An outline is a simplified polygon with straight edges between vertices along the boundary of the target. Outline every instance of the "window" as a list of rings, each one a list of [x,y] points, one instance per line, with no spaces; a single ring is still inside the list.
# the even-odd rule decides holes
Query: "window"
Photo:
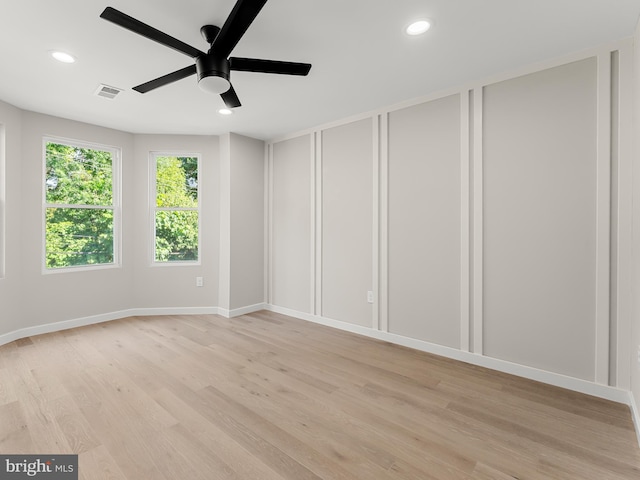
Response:
[[[44,258],[45,271],[77,267],[112,266],[118,264],[119,184],[119,151],[113,148],[54,139],[44,139],[45,159],[44,192],[45,253]]]
[[[153,208],[153,236],[154,242],[153,259],[155,263],[199,262],[199,184],[198,177],[200,160],[198,155],[180,155],[152,154],[152,167],[154,185],[152,202]]]

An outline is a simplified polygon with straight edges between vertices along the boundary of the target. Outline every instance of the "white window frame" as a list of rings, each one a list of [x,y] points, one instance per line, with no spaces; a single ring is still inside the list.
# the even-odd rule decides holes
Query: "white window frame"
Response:
[[[201,196],[202,192],[201,186],[202,182],[202,154],[185,151],[151,151],[149,154],[149,178],[150,182],[149,193],[149,210],[150,240],[149,244],[151,256],[151,267],[200,266],[202,262],[202,200]],[[198,260],[176,261],[156,261],[156,211],[196,211],[198,214]],[[197,158],[198,179],[197,192],[198,204],[197,208],[173,207],[157,207],[156,203],[157,199],[157,193],[156,189],[157,185],[156,177],[157,171],[157,157],[192,157]]]
[[[122,213],[121,208],[121,148],[97,143],[59,137],[47,136],[43,138],[42,151],[42,177],[41,181],[42,203],[41,219],[42,223],[42,274],[52,274],[106,269],[121,268],[121,247],[122,243],[121,224]],[[102,264],[92,264],[55,268],[47,268],[46,263],[46,214],[47,208],[76,208],[99,209],[113,209],[113,250],[114,258],[112,263]],[[73,147],[111,152],[112,158],[112,206],[64,204],[48,204],[46,200],[46,147],[49,142]]]

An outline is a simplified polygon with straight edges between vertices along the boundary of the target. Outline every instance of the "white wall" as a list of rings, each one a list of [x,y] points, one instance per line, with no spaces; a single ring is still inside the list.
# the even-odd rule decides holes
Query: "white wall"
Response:
[[[265,264],[265,250],[264,246],[265,228],[265,145],[264,141],[234,134],[231,134],[231,239],[231,296],[230,305],[232,310],[264,304],[265,300],[264,270]]]
[[[637,433],[640,442],[640,306],[640,23],[639,21],[634,38],[635,45],[634,56],[633,87],[634,94],[633,103],[633,133],[634,141],[633,164],[633,262],[634,268],[633,277],[633,316],[631,342],[630,348],[631,390],[634,402],[634,408]]]
[[[251,309],[260,308],[265,302],[264,268],[265,260],[265,249],[264,245],[265,229],[264,215],[265,191],[265,145],[263,141],[235,134],[226,134],[221,137],[221,176],[222,180],[220,188],[221,204],[220,227],[220,282],[219,307],[233,316],[240,309]]]
[[[388,326],[391,333],[460,349],[461,305],[460,301],[461,225],[461,95],[452,95],[432,101],[390,112],[388,123],[388,189],[389,216],[388,225],[389,251],[388,257],[389,273],[389,311]]]
[[[231,304],[236,309],[245,309],[264,304],[264,177],[265,171],[264,142],[235,135],[230,136],[232,148],[227,159],[233,167],[221,181],[220,142],[217,136],[137,135],[22,110],[0,102],[0,131],[3,135],[0,145],[0,223],[3,227],[0,247],[5,253],[1,260],[0,291],[0,345],[23,336],[135,314],[160,313],[202,313],[219,311],[221,185],[233,185],[230,195],[233,221],[229,223],[233,249],[226,253],[231,263],[225,280],[233,286]],[[122,222],[121,267],[42,274],[43,227],[42,212],[43,165],[42,160],[43,139],[45,135],[117,147],[122,150]],[[152,221],[150,195],[150,152],[173,153],[196,153],[201,155],[201,239],[200,262],[196,265],[152,265]],[[196,277],[204,277],[204,287],[196,287]]]
[[[631,330],[629,257],[631,192],[627,179],[630,166],[631,41],[627,41],[554,60],[417,100],[273,140],[269,167],[271,251],[270,272],[271,308],[277,311],[573,389],[621,401],[628,399]],[[372,320],[359,311],[366,286],[379,293],[371,310]]]
[[[321,199],[321,220],[317,237],[321,239],[321,266],[322,276],[319,280],[320,285],[318,306],[322,310],[317,312],[325,317],[368,327],[373,327],[372,306],[367,300],[367,292],[373,291],[372,271],[373,235],[372,221],[373,217],[373,146],[374,124],[370,118],[324,130],[321,139],[321,154],[318,162],[322,172]]]
[[[312,235],[311,214],[311,194],[312,162],[310,158],[312,145],[311,136],[305,135],[300,137],[272,144],[270,203],[271,207],[270,244],[270,268],[269,303],[298,312],[311,313],[314,309],[311,304],[312,296],[311,264],[313,260],[311,242],[315,241]]]
[[[219,221],[219,190],[220,182],[218,137],[175,135],[134,135],[134,171],[135,185],[130,208],[135,216],[132,257],[134,268],[134,294],[133,305],[138,308],[213,308],[218,306]],[[150,164],[149,152],[201,154],[201,169],[199,173],[201,218],[201,246],[199,265],[152,265],[152,243],[150,239],[152,224],[150,208]],[[196,287],[196,277],[203,277],[204,287]]]
[[[595,381],[595,356],[597,237],[597,58],[591,58],[487,86],[483,98],[484,246],[484,353],[490,356],[588,380]]]
[[[0,236],[0,303],[0,334],[20,328],[22,302],[20,301],[21,273],[21,223],[20,206],[22,202],[21,195],[22,131],[22,111],[0,101],[0,135],[4,135],[0,142]]]
[[[26,328],[71,319],[81,318],[131,308],[133,299],[133,260],[136,254],[131,236],[123,236],[122,249],[122,267],[99,270],[48,273],[42,274],[43,222],[42,218],[43,164],[43,136],[51,136],[119,147],[122,151],[122,180],[123,231],[130,230],[136,220],[130,208],[134,201],[133,191],[135,187],[133,174],[134,168],[133,135],[118,131],[30,112],[24,112],[22,125],[21,200],[18,210],[22,225],[20,242],[21,258],[19,269],[22,275],[21,284],[22,298],[20,328]]]

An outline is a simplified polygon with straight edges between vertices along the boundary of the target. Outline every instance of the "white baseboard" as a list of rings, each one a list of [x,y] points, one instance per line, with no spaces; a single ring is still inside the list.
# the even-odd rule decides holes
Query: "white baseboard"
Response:
[[[137,308],[124,310],[103,314],[29,327],[6,333],[0,336],[0,346],[27,337],[60,331],[135,316],[186,315],[205,315],[209,314],[220,315],[231,318],[266,309],[267,305],[263,303],[231,310],[223,309],[216,307],[175,307],[153,308]]]
[[[634,397],[633,392],[629,392],[629,401],[633,420],[638,442],[639,447],[640,445],[640,413],[639,406]]]
[[[616,402],[629,405],[630,400],[628,391],[592,382],[505,361],[427,342],[369,328],[351,324],[285,308],[271,305],[266,308],[271,311],[335,328],[400,345],[460,361],[552,385]]]
[[[267,304],[265,303],[258,304],[231,310],[219,308],[218,310],[218,314],[227,318],[232,318],[248,314],[267,309]]]
[[[133,310],[123,310],[120,311],[75,319],[71,320],[57,322],[20,329],[0,336],[0,346],[9,343],[13,341],[32,336],[61,331],[73,328],[106,322],[136,315]]]
[[[57,322],[25,328],[10,332],[0,335],[0,346],[27,337],[49,333],[121,319],[134,316],[173,315],[218,314],[218,307],[176,307],[174,308],[140,308],[123,310],[114,312],[75,319]]]
[[[133,314],[128,316],[139,316],[172,315],[207,315],[211,314],[215,315],[220,314],[220,309],[217,307],[170,307],[168,308],[140,308],[132,309]]]

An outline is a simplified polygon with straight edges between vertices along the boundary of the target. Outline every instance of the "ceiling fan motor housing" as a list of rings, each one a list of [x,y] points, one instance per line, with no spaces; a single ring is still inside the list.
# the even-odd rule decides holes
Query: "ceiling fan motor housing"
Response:
[[[196,58],[196,68],[199,87],[208,92],[219,94],[226,92],[231,87],[230,80],[230,69],[229,60],[225,58],[219,58],[209,53]]]

